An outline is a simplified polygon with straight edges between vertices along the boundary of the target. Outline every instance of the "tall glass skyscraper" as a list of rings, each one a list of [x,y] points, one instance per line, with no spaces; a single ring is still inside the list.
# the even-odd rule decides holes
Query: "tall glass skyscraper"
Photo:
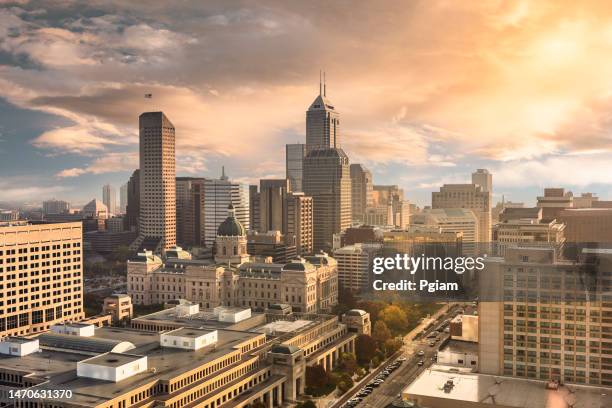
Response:
[[[286,144],[286,178],[289,180],[290,190],[295,192],[299,192],[303,191],[303,163],[305,155],[305,144]]]

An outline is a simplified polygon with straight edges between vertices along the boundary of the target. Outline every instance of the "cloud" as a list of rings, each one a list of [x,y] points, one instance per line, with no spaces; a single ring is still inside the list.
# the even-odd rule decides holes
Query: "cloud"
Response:
[[[76,167],[62,170],[56,174],[56,177],[61,178],[71,178],[81,176],[87,174],[103,174],[120,172],[125,171],[131,171],[135,168],[137,168],[138,158],[138,152],[128,152],[126,153],[108,153],[95,159],[87,166],[80,168]]]

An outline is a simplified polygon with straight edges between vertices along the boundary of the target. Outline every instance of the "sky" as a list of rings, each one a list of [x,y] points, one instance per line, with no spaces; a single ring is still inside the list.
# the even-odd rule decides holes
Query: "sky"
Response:
[[[319,70],[327,72],[327,94],[342,115],[341,143],[353,163],[362,163],[372,171],[375,184],[398,184],[404,189],[407,200],[429,206],[432,192],[444,183],[468,182],[472,170],[486,168],[493,173],[494,198],[533,203],[544,187],[561,186],[578,193],[590,191],[612,199],[612,3],[606,1],[486,0],[468,3],[450,0],[379,1],[130,1],[0,1],[0,202],[38,203],[51,197],[68,199],[76,206],[100,196],[103,183],[120,187],[138,165],[138,116],[142,111],[163,110],[176,126],[177,175],[219,177],[223,164],[231,179],[254,184],[258,179],[284,177],[284,144],[304,141],[306,110],[318,93]]]

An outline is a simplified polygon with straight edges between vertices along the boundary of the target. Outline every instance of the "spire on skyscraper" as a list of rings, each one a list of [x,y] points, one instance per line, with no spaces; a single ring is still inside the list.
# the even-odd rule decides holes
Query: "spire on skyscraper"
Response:
[[[222,167],[222,174],[220,178],[222,180],[226,180],[230,179],[226,176],[225,172],[225,169],[223,165]]]

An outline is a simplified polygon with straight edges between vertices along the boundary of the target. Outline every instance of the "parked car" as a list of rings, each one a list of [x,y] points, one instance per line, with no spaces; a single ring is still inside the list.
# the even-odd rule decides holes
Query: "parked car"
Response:
[[[424,362],[425,361],[421,360],[416,364],[419,366],[423,366],[424,364]]]
[[[418,356],[422,356],[426,353],[422,350],[419,350],[417,354]]]

